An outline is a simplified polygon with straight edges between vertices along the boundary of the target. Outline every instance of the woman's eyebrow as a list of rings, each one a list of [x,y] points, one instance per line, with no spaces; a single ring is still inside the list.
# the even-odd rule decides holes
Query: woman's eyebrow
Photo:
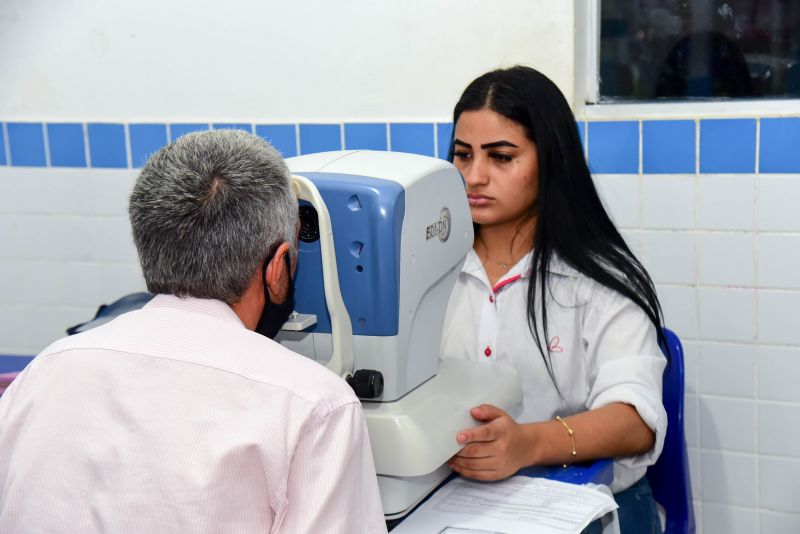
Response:
[[[460,140],[461,139],[455,138],[454,140],[454,144],[462,146],[468,148],[472,148],[472,146],[470,144]]]
[[[518,148],[517,145],[505,140],[502,140],[493,142],[480,145],[480,149],[485,149],[497,147],[509,147]]]

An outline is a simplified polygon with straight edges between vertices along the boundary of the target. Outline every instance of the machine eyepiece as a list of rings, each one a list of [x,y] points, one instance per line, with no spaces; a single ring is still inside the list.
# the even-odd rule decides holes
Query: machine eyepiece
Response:
[[[319,225],[317,212],[313,206],[304,204],[299,207],[300,229],[299,238],[301,242],[311,243],[319,240]]]

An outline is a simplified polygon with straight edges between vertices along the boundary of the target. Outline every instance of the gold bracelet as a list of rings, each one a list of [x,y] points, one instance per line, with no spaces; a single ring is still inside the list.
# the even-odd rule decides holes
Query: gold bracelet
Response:
[[[575,436],[574,432],[571,428],[560,416],[555,416],[555,420],[559,422],[564,426],[567,431],[569,435],[571,440],[572,446],[571,456],[575,457],[577,454],[575,447]],[[564,462],[563,466],[565,469],[568,465]]]

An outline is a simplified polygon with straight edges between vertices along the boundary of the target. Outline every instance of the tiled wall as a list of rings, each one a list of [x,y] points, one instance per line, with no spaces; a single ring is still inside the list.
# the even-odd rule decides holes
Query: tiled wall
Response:
[[[800,533],[800,502],[794,496],[800,492],[800,389],[795,384],[800,374],[800,149],[800,118],[754,118],[750,119],[720,119],[592,122],[582,125],[588,156],[600,189],[616,221],[653,276],[661,296],[668,324],[680,334],[686,348],[687,372],[686,425],[699,530],[706,533]]]
[[[351,149],[396,150],[445,157],[453,127],[447,123],[247,124],[215,123],[130,124],[112,123],[50,123],[0,122],[0,354],[35,354],[64,333],[65,328],[91,318],[100,303],[109,302],[125,294],[144,289],[127,219],[127,198],[137,171],[150,154],[174,138],[193,131],[224,128],[240,128],[268,139],[286,157],[328,150]]]
[[[212,129],[241,129],[267,139],[286,157],[331,150],[352,149],[393,150],[445,158],[452,127],[450,123],[360,123],[326,124],[160,123],[123,124],[119,123],[48,123],[4,122],[0,131],[0,165],[18,167],[101,168],[120,169],[141,167],[149,155],[167,143],[187,133]]]
[[[655,278],[669,325],[683,338],[687,360],[687,404],[686,421],[699,531],[707,533],[800,532],[800,389],[794,384],[800,375],[800,216],[800,118],[596,121],[579,123],[595,179],[617,224]],[[138,168],[151,152],[182,133],[214,127],[240,127],[269,139],[286,156],[345,148],[390,149],[443,157],[453,127],[448,123],[242,124],[52,124],[7,122],[0,131],[0,353],[34,354],[62,333],[65,327],[91,317],[98,304],[143,288],[126,218],[127,196]]]

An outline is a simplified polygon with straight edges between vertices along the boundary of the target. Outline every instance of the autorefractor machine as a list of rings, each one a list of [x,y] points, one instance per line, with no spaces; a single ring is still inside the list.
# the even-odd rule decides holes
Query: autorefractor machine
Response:
[[[301,227],[294,313],[276,339],[292,350],[316,360],[347,380],[362,400],[386,518],[400,518],[450,474],[446,461],[459,450],[456,432],[476,425],[468,409],[486,401],[508,411],[521,401],[520,383],[513,371],[473,362],[439,359],[440,339],[449,296],[473,239],[473,229],[462,176],[450,163],[429,157],[394,152],[342,151],[306,155],[287,160],[300,206]]]

